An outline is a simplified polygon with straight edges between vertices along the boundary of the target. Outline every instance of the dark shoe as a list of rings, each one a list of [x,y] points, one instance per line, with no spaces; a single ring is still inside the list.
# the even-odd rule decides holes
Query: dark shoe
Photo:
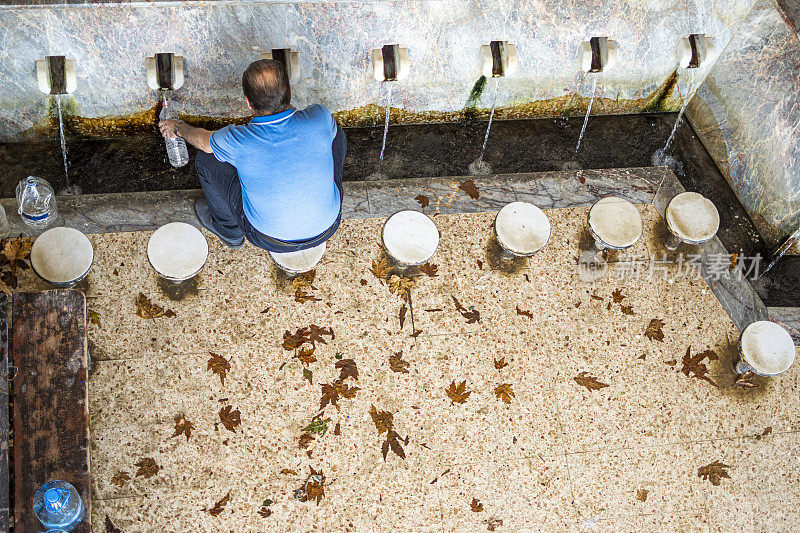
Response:
[[[245,238],[243,237],[238,242],[229,240],[221,235],[214,228],[213,223],[213,219],[210,208],[206,199],[204,198],[200,198],[196,200],[194,205],[196,214],[199,220],[204,227],[215,235],[227,246],[232,249],[240,249],[244,244]]]

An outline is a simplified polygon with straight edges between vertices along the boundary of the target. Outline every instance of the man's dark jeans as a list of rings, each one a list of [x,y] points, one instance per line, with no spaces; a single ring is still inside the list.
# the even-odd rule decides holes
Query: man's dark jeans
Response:
[[[244,236],[251,244],[266,250],[279,253],[293,252],[314,247],[329,239],[339,227],[341,220],[341,206],[337,219],[331,227],[321,234],[310,239],[301,241],[285,241],[274,239],[256,230],[247,219],[243,210],[241,184],[235,167],[228,163],[220,162],[214,155],[199,151],[194,162],[202,188],[213,217],[214,229],[227,240],[237,243]],[[346,136],[342,128],[337,126],[337,133],[332,143],[335,182],[343,199],[342,175],[346,146]],[[299,211],[303,207],[298,205]]]

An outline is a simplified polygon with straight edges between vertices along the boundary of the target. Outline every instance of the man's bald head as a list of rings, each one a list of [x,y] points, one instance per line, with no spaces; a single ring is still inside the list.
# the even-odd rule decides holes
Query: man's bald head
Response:
[[[251,63],[242,75],[242,85],[244,94],[248,100],[256,115],[266,115],[280,112],[290,107],[291,93],[287,71],[283,63],[279,61],[262,59]]]

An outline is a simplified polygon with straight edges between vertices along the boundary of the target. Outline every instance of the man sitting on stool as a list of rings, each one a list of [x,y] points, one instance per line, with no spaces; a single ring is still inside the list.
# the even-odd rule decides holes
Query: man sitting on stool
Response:
[[[346,149],[346,136],[325,107],[317,103],[299,111],[290,105],[291,92],[286,68],[280,61],[259,59],[248,66],[241,79],[246,103],[254,116],[246,125],[225,127],[214,132],[191,126],[182,121],[166,120],[160,122],[159,127],[165,138],[180,136],[198,149],[195,164],[205,197],[195,201],[195,211],[201,223],[231,248],[240,248],[246,239],[254,245],[269,251],[283,253],[311,248],[324,242],[334,234],[341,221],[343,163]]]

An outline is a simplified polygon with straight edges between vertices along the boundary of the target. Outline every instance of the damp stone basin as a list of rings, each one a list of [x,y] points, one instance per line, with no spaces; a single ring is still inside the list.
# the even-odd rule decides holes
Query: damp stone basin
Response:
[[[382,242],[387,255],[401,267],[422,265],[432,258],[438,247],[440,236],[438,228],[431,218],[421,212],[412,210],[402,210],[389,217],[382,228]]]
[[[322,258],[326,250],[326,242],[308,249],[293,252],[281,253],[269,252],[271,258],[278,268],[290,276],[302,274],[315,268]]]
[[[643,226],[641,215],[635,206],[627,200],[612,196],[599,199],[591,208],[588,217],[589,228],[595,240],[598,250],[609,248],[619,250],[626,249],[635,244],[642,236]]]
[[[81,280],[89,271],[93,263],[94,253],[92,245],[88,238],[81,232],[75,229],[67,227],[56,227],[43,232],[35,241],[32,246],[30,259],[32,268],[40,278],[54,285],[67,287]]]
[[[528,257],[532,256],[543,248],[549,240],[551,232],[551,225],[545,213],[539,208],[531,203],[521,202],[513,202],[503,207],[496,216],[494,226],[496,238],[502,249],[514,256],[521,257]]]
[[[196,228],[190,224],[179,222],[175,222],[161,226],[150,237],[147,249],[148,260],[155,271],[163,277],[171,281],[180,282],[187,280],[198,274],[205,264],[209,253],[208,243],[204,235]]]
[[[670,234],[665,245],[668,249],[673,250],[682,242],[693,244],[702,244],[713,238],[716,234],[720,223],[719,213],[714,203],[697,192],[685,192],[675,196],[666,207],[666,224]]]
[[[768,321],[757,321],[748,325],[742,333],[739,343],[740,360],[736,367],[736,373],[741,374],[751,371],[759,375],[769,377],[779,375],[791,367],[795,359],[795,347],[791,336],[787,330],[775,323]]]

